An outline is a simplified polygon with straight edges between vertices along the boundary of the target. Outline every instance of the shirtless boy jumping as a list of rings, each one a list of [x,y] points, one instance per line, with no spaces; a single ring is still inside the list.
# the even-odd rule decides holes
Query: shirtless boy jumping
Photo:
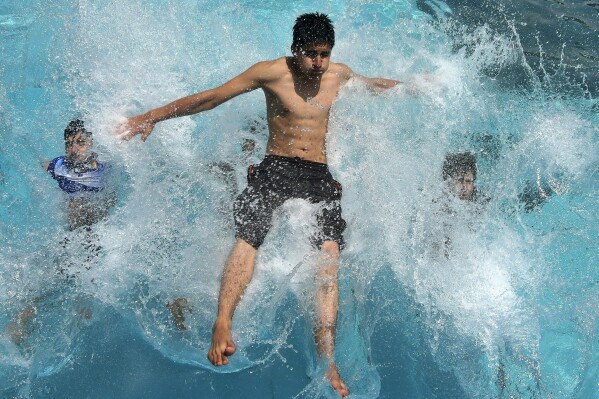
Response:
[[[341,87],[352,78],[360,79],[371,91],[378,92],[396,86],[400,81],[378,78],[367,78],[354,73],[347,65],[329,62],[335,41],[334,28],[328,16],[318,13],[299,15],[293,28],[292,56],[257,63],[241,74],[219,87],[192,95],[127,120],[119,132],[126,141],[140,133],[143,141],[148,138],[156,123],[172,118],[194,114],[212,109],[238,95],[262,88],[266,98],[269,138],[265,157],[261,164],[248,170],[248,186],[235,200],[234,213],[237,239],[224,268],[219,295],[218,312],[213,328],[212,345],[208,353],[209,360],[216,366],[227,365],[236,348],[231,336],[232,320],[235,309],[253,275],[256,253],[270,229],[273,211],[290,198],[301,198],[320,205],[321,210],[317,217],[319,231],[313,238],[313,244],[321,250],[321,262],[316,273],[319,286],[316,295],[315,340],[318,352],[329,364],[326,376],[335,390],[342,396],[349,396],[349,390],[338,373],[334,359],[335,332],[338,309],[338,285],[339,251],[342,246],[345,223],[341,215],[341,185],[332,178],[327,166],[325,140],[331,107]]]

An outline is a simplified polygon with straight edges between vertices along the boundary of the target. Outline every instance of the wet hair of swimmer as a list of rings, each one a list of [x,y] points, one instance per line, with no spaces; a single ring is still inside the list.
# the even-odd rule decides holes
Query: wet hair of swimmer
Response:
[[[293,30],[293,34],[292,49],[299,49],[309,45],[316,45],[325,44],[333,47],[335,43],[335,34],[333,25],[331,20],[326,14],[318,13],[307,13],[299,16],[296,20]]]
[[[442,173],[443,181],[453,177],[463,175],[469,172],[473,173],[473,178],[476,180],[477,171],[476,158],[474,154],[470,152],[465,152],[461,153],[452,153],[447,155],[443,165]]]
[[[69,122],[64,131],[64,139],[66,142],[68,138],[80,132],[82,133],[83,138],[88,139],[92,139],[92,132],[86,130],[84,124],[84,120],[76,119]]]

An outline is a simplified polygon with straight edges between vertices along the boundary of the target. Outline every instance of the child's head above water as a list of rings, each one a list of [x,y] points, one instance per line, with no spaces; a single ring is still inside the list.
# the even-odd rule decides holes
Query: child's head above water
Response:
[[[83,163],[87,161],[91,154],[90,150],[93,145],[92,132],[86,130],[84,126],[84,121],[77,119],[70,122],[67,126],[64,131],[65,153],[67,161],[74,164]]]
[[[461,153],[453,153],[446,156],[443,166],[442,174],[443,178],[448,184],[452,191],[462,200],[473,200],[475,192],[475,182],[477,173],[476,160],[475,155],[469,152],[465,152]]]

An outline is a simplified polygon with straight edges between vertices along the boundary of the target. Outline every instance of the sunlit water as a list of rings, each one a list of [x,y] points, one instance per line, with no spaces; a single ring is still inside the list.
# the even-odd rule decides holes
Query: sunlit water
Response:
[[[314,224],[314,210],[300,199],[285,204],[259,253],[255,277],[236,313],[233,335],[239,347],[229,366],[216,370],[206,359],[222,266],[233,243],[232,196],[244,186],[246,165],[258,162],[265,151],[264,96],[255,91],[194,118],[181,118],[159,124],[147,142],[120,143],[111,133],[123,118],[217,85],[262,59],[272,59],[290,53],[291,28],[297,15],[317,9],[311,2],[17,2],[0,3],[0,325],[4,326],[34,298],[43,295],[28,340],[19,348],[4,335],[0,337],[0,397],[105,397],[297,398],[336,397],[323,379],[311,335],[313,268],[317,262],[308,239]],[[318,5],[317,10],[331,14],[338,36],[333,58],[368,76],[390,77],[414,83],[421,93],[396,90],[375,97],[353,81],[340,94],[331,115],[328,156],[333,175],[343,183],[343,210],[348,226],[343,254],[336,360],[354,398],[599,398],[597,4],[484,4],[475,10],[462,2],[328,2]],[[109,160],[119,173],[119,202],[108,219],[93,228],[100,255],[86,262],[85,231],[68,232],[60,189],[38,165],[62,153],[62,130],[70,118],[83,117],[94,134],[101,159]],[[478,188],[489,201],[477,205],[448,198],[439,172],[446,153],[465,150],[476,152],[479,164]],[[177,331],[164,304],[177,297],[188,297],[187,332]],[[82,264],[77,277],[68,283],[55,273],[56,264]],[[213,166],[223,160],[233,165],[235,185]],[[248,137],[258,141],[254,154],[244,154],[240,144]],[[539,186],[552,195],[527,212],[532,197],[539,202]],[[580,26],[563,28],[564,15],[577,18]],[[569,50],[573,46],[588,56],[577,59]],[[530,21],[539,21],[538,43]],[[563,13],[559,23],[545,16]],[[71,244],[65,248],[58,244],[66,236]]]

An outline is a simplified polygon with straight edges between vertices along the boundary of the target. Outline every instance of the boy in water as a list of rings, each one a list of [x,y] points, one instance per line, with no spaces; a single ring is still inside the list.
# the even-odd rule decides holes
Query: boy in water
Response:
[[[527,356],[517,353],[509,353],[512,349],[508,340],[497,350],[502,354],[499,358],[495,384],[499,391],[501,397],[516,397],[515,392],[520,393],[524,386],[535,397],[539,396],[540,384],[540,377],[538,373],[538,361]],[[460,200],[469,201],[483,205],[489,201],[488,197],[478,192],[476,188],[477,166],[475,155],[469,152],[448,154],[445,159],[442,174],[451,192],[457,196]],[[446,236],[445,245],[445,257],[449,259],[451,250],[451,239]],[[514,374],[512,376],[508,375],[509,370]]]
[[[101,162],[97,159],[97,154],[91,151],[93,144],[92,132],[86,130],[83,121],[77,119],[70,122],[64,130],[65,155],[57,157],[44,163],[44,169],[57,181],[59,186],[67,194],[67,214],[70,231],[83,226],[89,226],[106,217],[109,209],[115,202],[115,196],[113,192],[109,192],[111,166]]]
[[[318,13],[299,15],[293,29],[292,56],[257,63],[222,86],[179,99],[169,104],[128,119],[119,130],[123,139],[128,140],[140,133],[142,141],[146,140],[157,122],[210,110],[239,95],[261,88],[265,94],[269,135],[265,158],[258,166],[250,166],[248,173],[248,186],[235,200],[234,211],[237,240],[226,263],[222,277],[217,316],[213,328],[212,344],[208,354],[209,359],[215,366],[225,366],[236,348],[231,336],[232,320],[235,309],[253,276],[256,253],[269,231],[274,210],[290,198],[301,198],[320,205],[321,209],[317,219],[319,229],[312,242],[321,251],[321,262],[316,273],[318,284],[316,299],[315,339],[319,355],[329,364],[326,375],[332,386],[343,397],[350,393],[337,370],[334,358],[334,350],[338,304],[338,286],[339,252],[343,245],[343,233],[346,224],[341,215],[341,184],[334,180],[328,169],[325,143],[330,111],[340,89],[351,79],[359,79],[372,92],[378,93],[396,86],[400,81],[381,78],[368,78],[357,74],[346,65],[331,62],[331,55],[335,40],[334,28],[328,16]]]
[[[476,185],[477,168],[475,155],[469,152],[462,153],[451,153],[446,155],[442,169],[442,177],[446,184],[447,193],[448,197],[453,196],[461,200],[475,205],[479,200]],[[454,229],[447,222],[447,218],[443,224],[446,233],[442,247],[434,245],[437,250],[442,250],[445,258],[450,258],[453,247],[449,232]],[[448,202],[444,208],[445,216],[454,215],[456,211]],[[475,209],[470,209],[471,213]]]
[[[66,195],[66,210],[69,230],[75,230],[84,226],[84,236],[82,245],[75,245],[75,251],[84,251],[84,265],[74,264],[70,259],[65,259],[57,265],[57,270],[68,279],[72,279],[78,274],[81,267],[90,268],[89,262],[100,252],[101,248],[97,243],[90,226],[106,217],[109,210],[116,202],[116,196],[113,191],[109,190],[110,182],[110,165],[100,162],[95,153],[91,151],[93,145],[92,132],[86,130],[83,121],[77,119],[70,122],[64,131],[65,154],[43,163],[44,169],[57,181],[59,186]],[[27,336],[27,326],[36,313],[35,305],[47,296],[43,295],[34,300],[32,305],[27,306],[7,327],[7,331],[14,343],[21,344]],[[65,250],[70,247],[70,239],[66,236],[60,243]]]

